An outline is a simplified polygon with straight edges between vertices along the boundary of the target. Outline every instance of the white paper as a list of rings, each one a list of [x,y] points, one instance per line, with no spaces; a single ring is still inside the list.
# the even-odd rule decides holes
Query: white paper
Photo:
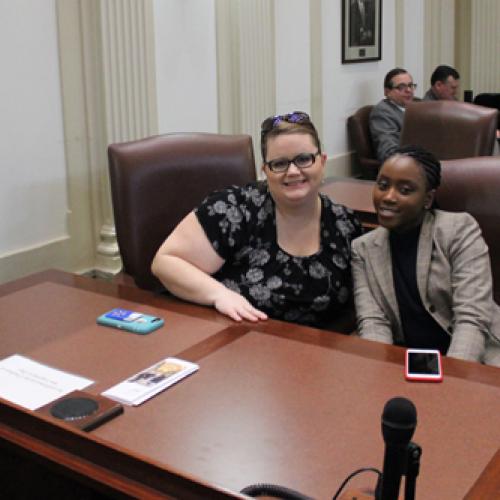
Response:
[[[0,361],[0,397],[30,410],[34,410],[59,398],[75,390],[81,390],[92,384],[92,380],[65,372],[34,361],[21,355],[16,354]]]
[[[125,381],[118,384],[103,392],[102,395],[119,402],[128,405],[138,405],[150,398],[194,372],[200,367],[197,364],[175,358],[167,358],[162,361],[134,375]]]

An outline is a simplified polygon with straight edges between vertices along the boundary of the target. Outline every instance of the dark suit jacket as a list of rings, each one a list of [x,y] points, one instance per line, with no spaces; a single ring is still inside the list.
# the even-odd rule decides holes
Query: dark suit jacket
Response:
[[[422,101],[435,101],[439,100],[437,96],[433,93],[432,88],[429,88],[428,90],[423,97]]]

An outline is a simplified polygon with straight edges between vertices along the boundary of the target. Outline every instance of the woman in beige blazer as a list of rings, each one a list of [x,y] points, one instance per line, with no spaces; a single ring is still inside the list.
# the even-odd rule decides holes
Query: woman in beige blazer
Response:
[[[433,208],[434,194],[440,183],[440,163],[433,155],[416,146],[408,146],[400,149],[383,164],[374,187],[373,199],[380,227],[352,242],[352,264],[355,300],[359,335],[366,339],[416,348],[434,348],[451,357],[500,365],[500,347],[494,338],[500,324],[500,309],[492,300],[492,282],[488,250],[476,220],[467,213],[444,212]]]

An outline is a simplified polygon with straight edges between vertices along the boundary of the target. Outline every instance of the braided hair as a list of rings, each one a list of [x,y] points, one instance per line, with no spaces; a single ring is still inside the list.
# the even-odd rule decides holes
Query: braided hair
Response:
[[[409,145],[398,148],[393,154],[397,155],[407,156],[413,158],[417,164],[421,167],[426,178],[427,190],[433,190],[439,187],[441,179],[441,166],[440,162],[432,153],[417,145]]]

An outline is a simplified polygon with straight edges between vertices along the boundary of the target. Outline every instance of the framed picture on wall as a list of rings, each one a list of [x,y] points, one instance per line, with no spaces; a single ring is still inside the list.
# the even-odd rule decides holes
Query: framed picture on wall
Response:
[[[355,63],[378,60],[382,58],[381,38],[382,22],[382,0],[342,0],[342,63]]]

